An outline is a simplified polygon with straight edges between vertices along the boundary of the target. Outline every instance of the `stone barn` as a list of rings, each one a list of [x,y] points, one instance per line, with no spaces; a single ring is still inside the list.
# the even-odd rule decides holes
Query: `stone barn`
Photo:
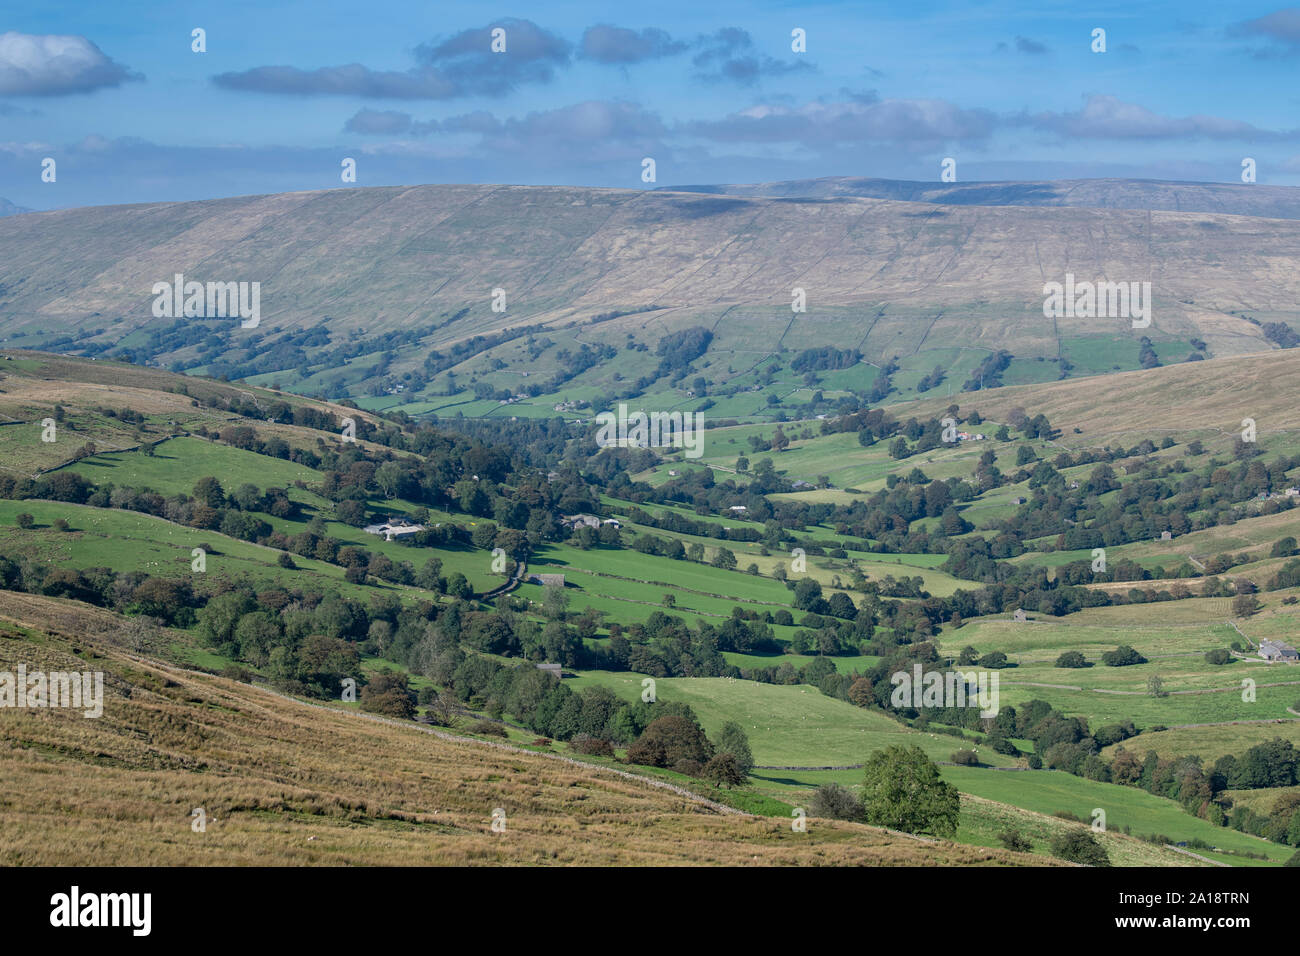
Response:
[[[1300,659],[1300,654],[1294,648],[1282,641],[1265,640],[1260,643],[1259,648],[1260,656],[1266,660],[1273,661],[1287,661],[1294,662]]]

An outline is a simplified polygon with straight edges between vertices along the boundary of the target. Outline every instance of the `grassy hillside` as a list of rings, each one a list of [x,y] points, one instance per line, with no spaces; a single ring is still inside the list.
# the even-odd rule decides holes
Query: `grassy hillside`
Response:
[[[1063,433],[1059,443],[1066,447],[1092,445],[1133,436],[1149,437],[1173,434],[1190,438],[1240,434],[1242,418],[1254,418],[1261,436],[1296,431],[1300,423],[1290,389],[1300,368],[1300,352],[1288,349],[1261,355],[1222,358],[1136,372],[1122,372],[1108,377],[1104,389],[1082,380],[1002,388],[953,399],[999,422],[1017,405],[1046,415]],[[921,416],[941,412],[950,401],[947,397],[926,398],[897,408],[897,414]]]
[[[303,704],[245,685],[136,658],[120,646],[111,620],[67,602],[0,594],[0,667],[103,670],[107,696],[104,717],[90,720],[63,711],[4,709],[0,767],[6,782],[0,858],[5,864],[160,865],[231,865],[718,864],[961,865],[1023,862],[1017,854],[918,839],[852,824],[815,821],[806,834],[795,834],[783,821],[720,813],[706,803],[596,768],[423,732],[418,728]],[[206,833],[191,829],[193,809],[206,812]],[[505,833],[491,831],[495,809],[505,810]]]
[[[888,682],[879,667],[932,651],[941,660],[1003,652],[1011,665],[999,670],[1001,706],[1022,710],[1036,699],[1097,729],[1131,720],[1140,733],[1124,742],[1126,751],[1214,759],[1278,737],[1300,743],[1300,670],[1239,657],[1211,665],[1205,652],[1293,634],[1298,615],[1291,588],[1260,593],[1258,610],[1240,618],[1231,596],[1196,597],[1207,577],[1084,583],[1112,594],[1187,586],[1174,600],[1125,603],[1011,621],[1011,603],[997,613],[938,614],[920,631],[905,614],[987,590],[979,568],[954,570],[945,551],[1030,528],[996,568],[1019,582],[1006,600],[1022,600],[1091,556],[1090,549],[1057,550],[1057,536],[1025,522],[1042,497],[1028,473],[1081,437],[1056,423],[1060,437],[992,437],[998,418],[985,414],[986,440],[939,446],[897,459],[882,440],[864,447],[853,432],[823,434],[822,421],[784,423],[785,450],[763,449],[773,425],[739,425],[711,431],[709,453],[700,461],[637,459],[630,480],[598,481],[609,460],[583,450],[568,425],[553,442],[524,433],[507,474],[475,514],[463,509],[474,484],[460,480],[493,463],[470,445],[401,497],[371,480],[381,462],[417,466],[458,433],[360,415],[379,442],[348,450],[320,416],[359,415],[351,408],[190,376],[17,352],[0,364],[0,404],[18,424],[0,427],[14,461],[6,486],[19,498],[0,500],[0,571],[27,595],[0,592],[16,618],[66,605],[38,595],[94,586],[95,602],[123,613],[102,625],[137,633],[131,574],[179,578],[193,587],[195,608],[230,589],[271,602],[216,637],[202,627],[172,632],[151,654],[171,650],[172,662],[308,688],[291,691],[337,701],[266,649],[272,641],[303,655],[311,629],[320,628],[356,658],[358,678],[377,679],[386,667],[405,673],[427,716],[437,692],[457,695],[458,707],[507,719],[509,740],[526,750],[564,753],[573,733],[534,722],[529,704],[497,680],[464,674],[449,650],[490,666],[561,660],[573,699],[604,688],[624,705],[638,701],[646,675],[657,675],[658,700],[689,706],[712,741],[733,721],[746,733],[757,769],[724,803],[779,819],[827,782],[859,789],[867,756],[890,745],[917,745],[967,798],[957,842],[992,848],[1007,825],[1020,826],[1041,858],[1051,838],[1100,805],[1112,817],[1107,852],[1121,864],[1191,865],[1194,859],[1136,837],[1153,834],[1196,845],[1219,863],[1280,862],[1290,851],[1188,814],[1173,799],[1057,771],[1033,769],[1033,734],[1012,734],[1020,753],[994,750],[987,725],[968,721],[960,735],[904,712],[889,713],[849,694],[853,676]],[[1186,515],[1209,526],[1162,542],[1145,534],[1109,548],[1112,563],[1191,574],[1191,563],[1223,559],[1223,580],[1265,580],[1289,559],[1271,556],[1276,541],[1299,530],[1292,511],[1244,493]],[[504,581],[489,552],[511,507],[550,496],[551,517],[589,509],[622,519],[616,540],[545,530],[524,512],[508,527],[526,542],[529,572],[565,575],[563,592],[526,582],[493,604],[447,593],[446,580],[381,576],[379,559],[418,569],[431,557],[480,594]],[[1199,451],[1179,427],[1167,447],[1117,453],[1115,489],[1078,503],[1080,516],[1145,483],[1233,466],[1230,434],[1207,435]],[[966,495],[952,509],[973,527],[942,533],[938,515],[860,527],[885,494],[925,496],[944,482],[957,489],[991,462],[1004,480]],[[999,389],[977,395],[962,409],[1012,418],[1014,407],[1106,422],[1104,397],[1057,405],[1059,384],[1016,391],[1017,403],[1002,408]],[[1146,396],[1148,412],[1177,417],[1196,394],[1188,372],[1164,368],[1148,374],[1174,383],[1165,393],[1147,394],[1145,376],[1117,376],[1118,397]],[[358,527],[378,517],[418,513],[431,525],[460,527],[455,543],[388,542]],[[84,505],[29,496],[56,483],[18,481],[40,470],[96,489]],[[805,576],[850,609],[811,613],[794,587]],[[220,521],[187,500],[211,476],[225,488]],[[1097,466],[1066,463],[1050,493],[1060,499]],[[671,764],[637,771],[665,782],[709,787]],[[1261,431],[1265,459],[1295,452],[1285,431]],[[1102,653],[1131,644],[1147,662],[1106,668]],[[1251,378],[1246,405],[1281,387],[1276,371]],[[192,674],[183,679],[228,695],[265,693]],[[755,495],[772,474],[819,487]],[[617,770],[632,740],[623,736],[614,756],[588,760]],[[40,441],[41,420],[59,414],[59,441]],[[363,550],[370,571],[357,576],[342,548]],[[724,644],[742,620],[760,644]],[[1054,666],[1064,651],[1080,651],[1092,667]],[[569,483],[574,467],[588,474],[590,503]],[[336,549],[292,546],[290,540],[326,535]],[[950,766],[958,750],[975,750],[981,767]],[[129,497],[147,489],[159,495],[151,515]],[[288,801],[274,811],[281,829],[302,807]],[[805,571],[789,562],[794,542],[810,549]],[[262,523],[251,535],[230,524],[232,514]],[[707,467],[715,484],[683,484],[677,470],[699,478]],[[191,570],[192,548],[208,550],[206,571]],[[303,414],[257,417],[281,401]],[[239,759],[263,765],[280,756],[251,750]],[[826,633],[848,644],[817,653]],[[250,504],[232,504],[244,485],[254,485]],[[351,612],[336,603],[315,604],[326,596],[352,599]],[[1254,701],[1240,694],[1246,677],[1258,684]],[[355,745],[383,750],[388,742],[370,736]],[[1123,443],[1159,435],[1137,428]],[[683,550],[641,546],[650,537]],[[1220,360],[1186,366],[1200,374]],[[562,811],[544,802],[537,817]],[[188,703],[209,706],[197,689]]]
[[[1261,323],[1295,321],[1300,228],[1293,220],[1224,214],[1278,215],[1258,185],[1236,199],[1206,199],[1206,211],[1132,209],[982,205],[962,187],[918,202],[844,194],[817,199],[601,189],[483,185],[341,189],[185,203],[103,207],[6,217],[0,223],[0,312],[8,344],[139,359],[337,398],[349,395],[375,408],[406,407],[411,413],[545,415],[557,404],[636,395],[654,409],[703,406],[695,381],[702,378],[717,418],[769,418],[777,410],[869,391],[895,358],[894,397],[913,398],[936,365],[946,374],[932,394],[956,395],[984,358],[1002,348],[1013,354],[1002,381],[1010,386],[1138,368],[1140,335],[1151,338],[1164,365],[1185,361],[1197,337],[1210,357],[1270,351]],[[1043,282],[1067,275],[1151,282],[1156,308],[1145,334],[1114,318],[1055,320],[1043,316]],[[152,287],[180,272],[193,281],[259,281],[263,316],[256,330],[224,318],[154,319]],[[665,335],[694,326],[713,334],[705,352],[660,375],[648,359]],[[859,357],[809,378],[792,363],[800,351],[824,346],[857,351]],[[76,263],[49,274],[69,246],[78,248]],[[790,309],[795,288],[807,295],[807,312]],[[504,290],[504,310],[493,307],[493,289]],[[576,360],[584,347],[596,350],[590,362]],[[451,348],[483,336],[460,354]],[[1116,193],[1113,183],[1088,194]]]

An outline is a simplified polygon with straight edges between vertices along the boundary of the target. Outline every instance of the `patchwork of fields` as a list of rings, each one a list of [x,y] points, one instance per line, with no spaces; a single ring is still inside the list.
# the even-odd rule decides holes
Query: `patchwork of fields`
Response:
[[[716,655],[728,666],[776,673],[777,684],[710,674],[654,677],[657,701],[688,707],[711,740],[735,723],[745,734],[756,766],[744,786],[712,794],[723,803],[768,817],[750,835],[779,831],[770,820],[810,803],[817,788],[833,783],[858,793],[867,757],[890,746],[917,746],[963,796],[958,855],[986,854],[1008,827],[1021,829],[1041,862],[1060,833],[1102,808],[1109,823],[1101,843],[1118,865],[1195,865],[1198,861],[1140,837],[1155,835],[1200,846],[1203,857],[1232,865],[1280,864],[1294,849],[1208,822],[1149,792],[1030,766],[1033,742],[1017,739],[1018,754],[998,753],[986,741],[987,727],[958,731],[856,702],[818,682],[826,671],[851,683],[907,649],[928,644],[938,661],[1003,652],[1009,665],[996,670],[1001,706],[1021,709],[1039,700],[1093,728],[1133,721],[1139,735],[1100,750],[1107,761],[1120,749],[1169,759],[1196,754],[1206,763],[1279,738],[1300,746],[1300,666],[1262,663],[1251,652],[1260,639],[1290,640],[1300,626],[1295,587],[1262,592],[1250,616],[1240,617],[1230,596],[1091,607],[1059,616],[1033,611],[1020,623],[1007,612],[949,620],[897,641],[897,608],[977,592],[988,584],[947,573],[944,553],[889,552],[825,514],[865,504],[916,468],[928,482],[969,480],[986,452],[1007,480],[956,507],[976,527],[953,540],[990,541],[1027,507],[1016,500],[1037,494],[1021,468],[1053,460],[1062,445],[1044,438],[995,441],[986,418],[986,440],[939,447],[899,460],[879,441],[864,448],[854,432],[820,435],[820,421],[785,422],[786,450],[753,450],[774,435],[770,423],[710,429],[705,458],[687,462],[671,456],[635,474],[636,495],[598,494],[600,516],[619,518],[621,541],[586,546],[564,534],[528,541],[528,572],[565,575],[563,592],[526,581],[495,603],[453,600],[438,589],[351,575],[339,564],[260,544],[129,510],[38,498],[0,499],[0,552],[25,576],[29,567],[128,572],[185,579],[207,595],[234,589],[315,591],[373,608],[394,597],[403,607],[488,615],[554,632],[584,622],[580,647],[608,654],[618,638],[649,646],[641,629],[667,621],[694,634],[710,634],[737,618],[771,629],[775,651]],[[187,497],[205,478],[217,478],[225,490],[281,488],[297,510],[292,518],[255,512],[275,532],[292,537],[308,529],[418,570],[432,557],[481,595],[505,581],[488,546],[426,546],[387,541],[343,520],[327,469],[257,453],[188,430],[242,419],[191,404],[176,392],[140,389],[157,397],[144,422],[129,427],[95,410],[103,392],[73,388],[66,395],[68,433],[97,447],[72,462],[66,436],[51,450],[28,419],[40,415],[50,379],[27,396],[7,391],[10,415],[22,411],[25,424],[0,427],[8,468],[78,475],[93,485]],[[1278,540],[1300,528],[1289,512],[1243,512],[1234,520],[1165,541],[1133,541],[1108,548],[1109,559],[1171,570],[1186,560],[1232,555],[1227,581],[1249,578],[1262,586],[1289,558],[1270,556]],[[653,500],[641,491],[707,471],[714,484],[735,480],[738,498],[765,457],[782,477],[830,486],[770,494],[770,502],[824,509],[802,527],[757,521],[705,502]],[[828,656],[795,653],[796,641],[846,621],[811,615],[796,604],[794,585],[804,577],[819,582],[824,598],[847,597],[872,617],[885,644]],[[466,512],[449,492],[436,507],[369,489],[362,504],[369,519],[427,512],[429,525],[501,526],[500,511]],[[269,672],[177,630],[166,643],[174,661],[266,682]],[[578,694],[600,688],[627,705],[642,699],[648,673],[565,665],[563,684]],[[446,681],[388,656],[371,640],[360,658],[361,671],[372,680],[388,669],[404,673],[424,715]],[[1091,549],[1054,550],[1049,534],[1003,566],[1052,575],[1066,563],[1089,560]],[[416,841],[433,832],[467,838],[476,825],[458,817],[446,832],[419,817],[393,770],[394,814]],[[569,752],[508,717],[500,701],[485,695],[466,703],[506,719],[508,741],[526,751]],[[653,527],[631,520],[633,506],[656,520],[685,519],[711,529],[748,529],[766,540],[746,542]],[[279,831],[252,813],[218,858],[241,861],[254,840]],[[299,426],[254,423],[259,436],[282,437],[292,448],[325,448],[323,435]],[[703,549],[703,561],[674,559],[628,546],[642,534]],[[413,843],[397,836],[375,855],[345,838],[337,860],[404,860]],[[911,578],[927,596],[878,596],[866,587]],[[201,697],[251,694],[205,678],[185,677]],[[1147,660],[1130,666],[1106,667],[1102,654],[1129,645]],[[861,828],[844,826],[844,853],[876,852]],[[681,840],[713,840],[717,835],[682,811]],[[668,766],[635,773],[689,787],[699,782]],[[1182,437],[1149,457],[1164,465],[1190,457]],[[790,541],[836,553],[807,555],[806,570],[793,570]],[[594,767],[625,768],[626,741],[609,757],[582,758]],[[541,831],[551,804],[537,810],[536,854],[558,853]],[[1270,792],[1233,791],[1242,806],[1272,806]],[[1093,465],[1061,467],[1066,482],[1088,480]],[[908,529],[937,534],[939,518],[915,518]],[[362,716],[330,716],[343,736],[373,732],[343,729]],[[478,860],[469,843],[450,841],[452,857]],[[1067,650],[1083,654],[1086,667],[1055,666]],[[1205,658],[1236,643],[1243,648],[1222,665]],[[302,797],[282,820],[307,813],[318,797]],[[799,856],[772,835],[773,860]],[[1223,456],[1229,444],[1207,437],[1205,455]],[[107,784],[121,800],[134,770]],[[735,568],[714,565],[722,547],[735,554]],[[953,765],[962,750],[973,751],[979,766]],[[484,653],[483,658],[512,667],[519,657]],[[277,740],[288,755],[304,745],[287,736]],[[23,804],[34,827],[45,826],[34,805]],[[194,570],[193,549],[203,547],[206,567]],[[530,786],[550,787],[550,776],[538,770]],[[285,850],[286,861],[324,859]],[[24,775],[47,771],[28,762],[17,766]],[[750,458],[750,472],[735,471],[739,457]],[[1089,585],[1128,592],[1129,583]],[[1120,486],[1141,480],[1121,469]],[[26,844],[22,860],[40,857]]]

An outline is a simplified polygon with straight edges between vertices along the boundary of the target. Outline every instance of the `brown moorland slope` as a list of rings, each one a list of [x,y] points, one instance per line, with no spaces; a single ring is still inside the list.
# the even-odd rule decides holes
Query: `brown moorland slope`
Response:
[[[1295,384],[1300,375],[1300,348],[1267,353],[1228,357],[1146,370],[1117,373],[1100,378],[1065,380],[1051,383],[1008,387],[896,404],[889,409],[900,418],[941,415],[951,402],[959,404],[964,413],[974,409],[995,421],[1006,421],[1007,414],[1017,406],[1032,415],[1042,413],[1063,433],[1059,441],[1063,446],[1088,445],[1128,433],[1157,438],[1165,432],[1186,436],[1198,430],[1239,434],[1243,417],[1255,418],[1259,434],[1300,428],[1300,412],[1294,397]]]
[[[442,347],[481,333],[539,323],[585,322],[613,310],[648,309],[592,330],[608,342],[634,331],[651,338],[691,324],[715,327],[715,349],[749,349],[779,341],[791,323],[792,288],[806,289],[809,313],[799,319],[799,345],[858,347],[871,362],[933,349],[1011,349],[1019,357],[1056,357],[1063,339],[1080,336],[1137,336],[1114,318],[1055,320],[1043,317],[1043,283],[1073,273],[1081,280],[1150,281],[1156,306],[1150,336],[1202,337],[1216,356],[1272,349],[1243,311],[1271,319],[1292,317],[1300,294],[1300,220],[1206,212],[1134,209],[943,204],[857,197],[775,198],[550,186],[435,185],[336,189],[192,202],[93,207],[0,218],[0,320],[7,331],[93,333],[79,343],[117,343],[139,327],[171,324],[152,316],[153,285],[181,273],[196,281],[260,281],[262,323],[256,331],[220,326],[235,346],[256,334],[323,324],[337,343],[354,334],[422,329],[419,348]],[[507,291],[507,311],[492,311],[492,289]]]
[[[445,739],[408,727],[293,701],[244,684],[139,658],[123,647],[118,618],[66,601],[0,591],[0,668],[104,670],[106,709],[98,720],[59,710],[0,709],[0,862],[11,865],[522,864],[1045,865],[1053,860],[928,840],[854,824],[813,821],[805,835],[792,832],[789,822],[718,812],[705,803],[591,766],[577,766],[538,754],[503,751],[475,741]],[[192,830],[190,814],[199,807],[207,814],[206,833]],[[491,816],[498,807],[506,812],[505,833],[492,832]]]
[[[1292,187],[1257,184],[1197,182],[1106,178],[1039,181],[981,181],[950,183],[839,176],[748,184],[664,187],[670,190],[753,197],[822,198],[859,197],[959,205],[1075,207],[1217,213],[1300,220],[1300,191]]]

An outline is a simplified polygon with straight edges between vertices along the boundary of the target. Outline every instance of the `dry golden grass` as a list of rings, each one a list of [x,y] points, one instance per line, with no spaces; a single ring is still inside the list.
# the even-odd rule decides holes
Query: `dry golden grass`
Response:
[[[98,361],[46,352],[4,348],[0,353],[20,362],[40,362],[37,369],[0,364],[0,371],[5,374],[3,392],[11,396],[29,391],[41,400],[59,401],[61,397],[88,396],[87,404],[100,404],[112,407],[126,406],[150,414],[150,402],[157,403],[161,412],[175,404],[190,408],[191,397],[203,400],[241,396],[260,402],[283,401],[294,406],[308,405],[343,416],[379,421],[373,413],[332,402],[240,383],[230,383],[114,361]],[[172,391],[183,384],[188,394]],[[132,402],[122,402],[123,394],[131,394]]]
[[[431,735],[415,725],[399,726],[283,698],[246,685],[136,658],[118,645],[112,617],[69,602],[0,592],[0,621],[23,622],[0,626],[0,668],[88,669],[105,671],[105,715],[97,720],[60,710],[0,710],[0,862],[12,865],[288,865],[573,864],[970,865],[1045,864],[1041,858],[917,838],[852,824],[813,821],[805,834],[794,833],[786,820],[721,814],[702,802],[603,770]],[[207,815],[206,833],[191,830],[191,810],[202,807]],[[505,833],[492,833],[491,816],[496,807],[506,811]]]
[[[1032,385],[1004,387],[957,398],[939,397],[898,405],[894,410],[899,417],[938,415],[954,400],[967,412],[977,408],[984,417],[1003,423],[1009,411],[1019,405],[1031,414],[1044,413],[1063,434],[1057,443],[1066,447],[1091,445],[1124,436],[1159,439],[1163,434],[1192,437],[1212,433],[1239,434],[1243,417],[1254,418],[1261,433],[1300,429],[1300,415],[1293,399],[1293,384],[1300,373],[1300,350],[1277,350],[1143,370]],[[1083,431],[1079,436],[1071,431],[1076,425]]]

